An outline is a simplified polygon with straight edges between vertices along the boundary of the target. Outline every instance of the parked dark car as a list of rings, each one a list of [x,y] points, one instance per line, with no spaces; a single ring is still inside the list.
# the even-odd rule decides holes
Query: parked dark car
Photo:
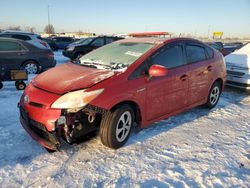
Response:
[[[97,37],[92,37],[84,39],[83,39],[79,42],[78,40],[78,43],[72,44],[66,48],[63,52],[63,55],[73,60],[74,59],[78,58],[87,53],[93,50],[110,43],[124,38],[119,37],[109,36],[99,36]]]
[[[56,51],[58,49],[56,44],[55,41],[50,38],[40,38],[44,41],[47,42],[50,47],[53,51]]]
[[[229,54],[229,52],[223,47],[223,43],[221,46],[220,42],[209,42],[205,43],[217,50],[223,54],[223,56],[225,56]]]
[[[57,47],[57,49],[62,49],[66,48],[69,44],[74,42],[74,38],[70,37],[62,37],[56,36],[58,37],[53,37],[51,38],[55,43]]]
[[[56,64],[54,57],[54,55],[51,49],[41,49],[31,44],[21,40],[9,38],[0,38],[0,68],[3,69],[3,68],[7,70],[12,69],[24,69],[30,74],[35,74],[55,66]]]
[[[244,45],[244,44],[240,42],[237,42],[233,43],[226,43],[224,44],[224,48],[230,53],[234,52],[234,51],[239,49],[243,47]]]

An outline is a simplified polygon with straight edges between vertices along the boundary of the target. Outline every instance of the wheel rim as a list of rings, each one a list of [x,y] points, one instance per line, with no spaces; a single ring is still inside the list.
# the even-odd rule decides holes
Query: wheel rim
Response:
[[[116,138],[118,142],[123,142],[127,137],[129,133],[131,127],[132,121],[132,116],[130,112],[129,111],[125,111],[120,117],[117,124],[116,129]]]
[[[26,70],[28,74],[33,74],[37,73],[38,68],[37,67],[34,63],[29,63],[25,65],[25,70]]]
[[[19,84],[19,89],[23,90],[25,86],[22,84],[20,86]]]
[[[218,86],[215,86],[212,90],[210,96],[210,102],[212,105],[216,104],[216,103],[218,100],[220,92],[220,90]]]

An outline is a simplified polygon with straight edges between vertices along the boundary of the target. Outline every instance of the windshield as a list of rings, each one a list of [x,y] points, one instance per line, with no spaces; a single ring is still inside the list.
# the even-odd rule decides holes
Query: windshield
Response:
[[[153,44],[145,43],[134,43],[128,42],[130,43],[112,43],[105,46],[101,48],[99,48],[81,57],[78,63],[82,65],[89,65],[96,68],[101,69],[108,69],[112,70],[125,69],[130,65],[135,62],[138,58],[154,46]]]

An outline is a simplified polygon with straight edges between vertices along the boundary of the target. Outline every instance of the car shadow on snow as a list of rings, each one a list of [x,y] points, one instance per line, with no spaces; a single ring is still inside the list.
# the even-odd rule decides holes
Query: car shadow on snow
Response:
[[[246,92],[235,89],[230,88],[226,88],[221,97],[216,107],[212,109],[208,109],[203,105],[186,111],[176,115],[160,121],[153,124],[140,130],[139,132],[135,131],[132,132],[131,137],[128,141],[125,147],[134,144],[138,142],[143,142],[160,134],[163,132],[166,132],[172,129],[183,125],[187,123],[192,122],[198,119],[206,116],[214,111],[220,110],[225,108],[228,106],[233,104],[238,105],[244,105],[240,102],[243,100],[248,96]]]
[[[6,135],[0,135],[0,152],[0,168],[11,166],[15,166],[18,164],[25,166],[29,164],[37,157],[43,155],[51,155],[31,138],[22,128],[17,118],[13,123],[7,122],[1,122],[0,129],[2,134],[6,131]],[[226,89],[221,98],[218,104],[214,109],[210,110],[204,107],[198,107],[187,111],[180,114],[161,121],[141,130],[138,134],[132,133],[130,138],[127,143],[124,147],[140,142],[143,142],[160,134],[195,120],[206,116],[213,111],[222,109],[232,104],[242,105],[241,102],[247,95],[241,92],[232,90],[230,89]],[[92,133],[83,137],[71,146],[63,143],[61,149],[63,152],[70,153],[75,153],[86,144],[82,144],[96,137],[99,133]],[[59,157],[61,152],[56,152],[54,155]],[[147,184],[151,184],[153,182],[144,182]],[[9,127],[4,131],[5,127]],[[10,91],[13,91],[13,87]]]

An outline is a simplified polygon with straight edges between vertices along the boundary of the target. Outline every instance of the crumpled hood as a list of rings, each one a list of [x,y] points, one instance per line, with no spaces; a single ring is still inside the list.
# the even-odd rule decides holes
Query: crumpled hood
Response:
[[[51,69],[35,77],[33,81],[33,85],[41,89],[58,94],[62,94],[73,90],[88,88],[108,78],[113,76],[115,74],[113,71],[107,70],[100,70],[92,68],[86,67],[71,63],[66,63],[68,64],[63,64]]]

